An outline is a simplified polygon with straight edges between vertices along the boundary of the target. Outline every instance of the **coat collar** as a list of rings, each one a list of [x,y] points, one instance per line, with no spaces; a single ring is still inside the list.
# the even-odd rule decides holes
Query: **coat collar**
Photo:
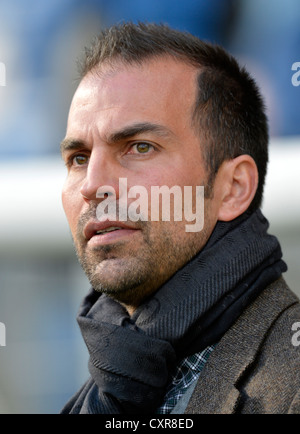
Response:
[[[186,409],[185,414],[231,414],[236,412],[240,398],[239,385],[248,369],[254,361],[265,337],[270,327],[283,310],[296,302],[297,298],[288,290],[284,279],[280,278],[265,289],[258,297],[244,312],[241,316],[222,338],[211,355],[202,372]]]

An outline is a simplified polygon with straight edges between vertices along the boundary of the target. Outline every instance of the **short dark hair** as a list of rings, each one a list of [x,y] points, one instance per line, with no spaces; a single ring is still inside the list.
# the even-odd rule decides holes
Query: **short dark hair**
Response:
[[[103,30],[90,47],[85,50],[85,55],[80,66],[80,75],[81,79],[89,72],[104,62],[113,62],[118,59],[127,64],[142,63],[145,59],[167,55],[199,68],[198,83],[198,93],[196,97],[193,120],[193,124],[202,139],[203,154],[209,178],[208,185],[212,188],[214,179],[223,161],[232,159],[243,154],[248,154],[255,160],[258,170],[259,182],[256,194],[249,209],[253,210],[261,206],[265,178],[268,160],[268,124],[263,99],[255,82],[244,68],[240,66],[235,58],[218,45],[205,42],[186,32],[177,31],[163,24],[129,23],[123,23]]]

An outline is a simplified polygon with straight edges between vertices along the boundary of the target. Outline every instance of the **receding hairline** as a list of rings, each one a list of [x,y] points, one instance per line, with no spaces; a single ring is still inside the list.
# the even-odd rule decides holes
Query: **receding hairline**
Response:
[[[121,58],[127,63],[141,63],[147,58],[169,54],[176,58],[181,58],[186,60],[190,60],[194,59],[196,64],[199,63],[197,59],[199,52],[204,53],[208,45],[214,45],[203,41],[190,33],[174,29],[165,24],[159,23],[141,23],[135,24],[131,22],[124,22],[102,30],[99,35],[92,40],[90,46],[86,47],[82,57],[78,62],[78,69],[82,77],[90,70],[100,62],[112,59]]]
[[[147,66],[147,63],[150,63],[161,60],[170,60],[175,62],[175,63],[184,65],[190,68],[195,73],[194,80],[194,99],[190,106],[191,126],[197,133],[199,136],[199,129],[197,126],[197,120],[196,118],[199,110],[198,103],[198,98],[200,90],[198,84],[198,80],[201,73],[205,70],[205,66],[191,62],[187,56],[178,56],[167,53],[158,53],[151,55],[137,61],[128,61],[119,55],[117,55],[110,59],[106,59],[103,61],[98,63],[81,78],[79,84],[83,82],[88,76],[92,76],[102,78],[102,79],[111,74],[117,73],[123,68],[125,69],[133,67],[137,68]]]
[[[149,55],[137,60],[129,60],[125,59],[120,55],[116,55],[111,58],[101,61],[96,64],[90,69],[86,71],[79,81],[80,83],[87,75],[92,74],[98,76],[103,77],[103,74],[108,74],[118,72],[120,68],[143,67],[149,63],[162,60],[170,60],[180,64],[185,65],[193,69],[197,73],[201,73],[205,68],[205,66],[200,64],[195,61],[191,61],[188,56],[178,55],[171,53],[157,53]]]

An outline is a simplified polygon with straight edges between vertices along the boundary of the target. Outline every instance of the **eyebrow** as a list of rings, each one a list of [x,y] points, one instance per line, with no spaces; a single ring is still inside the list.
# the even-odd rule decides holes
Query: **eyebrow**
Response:
[[[110,144],[114,144],[133,137],[137,135],[151,132],[157,134],[162,137],[170,138],[174,134],[167,127],[157,124],[149,122],[140,122],[125,127],[118,131],[112,133],[107,136],[105,141]],[[60,145],[60,149],[62,154],[68,151],[81,149],[87,147],[84,141],[68,138],[62,141]]]
[[[152,132],[157,134],[162,137],[169,137],[173,135],[173,133],[167,127],[157,124],[149,122],[139,122],[141,123],[136,123],[132,125],[127,126],[123,128],[119,131],[114,132],[107,137],[107,142],[112,144],[135,136],[136,135]]]
[[[64,152],[81,149],[85,147],[86,147],[85,143],[79,140],[71,139],[65,139],[61,142],[60,147],[60,151],[62,155]]]

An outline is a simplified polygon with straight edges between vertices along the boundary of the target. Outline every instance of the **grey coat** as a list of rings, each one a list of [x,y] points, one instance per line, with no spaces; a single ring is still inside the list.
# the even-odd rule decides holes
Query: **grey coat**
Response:
[[[290,290],[282,277],[264,290],[254,303],[249,306],[231,328],[225,334],[211,355],[202,372],[185,411],[188,414],[230,414],[234,413],[253,414],[278,414],[295,413],[300,414],[300,345],[292,338],[295,333],[292,329],[292,324],[300,322],[300,301]]]

